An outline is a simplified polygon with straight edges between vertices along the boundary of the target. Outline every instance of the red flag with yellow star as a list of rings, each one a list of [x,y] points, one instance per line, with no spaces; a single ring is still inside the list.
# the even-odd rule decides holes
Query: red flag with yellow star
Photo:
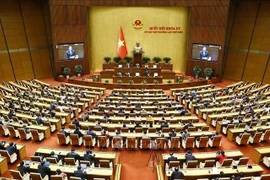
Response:
[[[124,35],[124,34],[121,27],[120,26],[120,31],[118,43],[117,51],[119,55],[119,57],[123,58],[121,59],[125,58],[125,57],[127,54],[127,49],[125,40]]]

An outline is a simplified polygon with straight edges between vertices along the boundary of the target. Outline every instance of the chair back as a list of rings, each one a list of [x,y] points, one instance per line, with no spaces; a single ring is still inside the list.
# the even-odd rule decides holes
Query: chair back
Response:
[[[38,173],[30,172],[30,176],[31,180],[42,180],[42,178],[40,174],[41,173]]]
[[[235,126],[235,124],[228,124],[227,127],[227,132],[228,130],[229,129],[236,127]]]
[[[170,161],[169,164],[169,169],[171,169],[173,167],[179,167],[180,165],[180,161]]]
[[[84,140],[86,148],[87,147],[93,147],[94,146],[93,141],[93,139],[91,135],[84,135]]]
[[[198,164],[198,161],[196,160],[192,160],[187,162],[187,167],[185,168],[196,168]]]
[[[50,180],[62,180],[62,177],[59,175],[51,175],[51,176]]]
[[[238,126],[238,128],[245,128],[246,124],[247,123],[240,123]]]
[[[243,157],[239,159],[238,165],[247,165],[248,161],[249,161],[249,157]]]
[[[122,148],[122,138],[120,137],[113,137],[112,141],[113,145],[114,148],[118,148],[118,149]]]
[[[270,174],[265,174],[261,175],[261,176],[260,180],[269,180],[270,178]]]
[[[72,176],[68,179],[71,180],[81,180],[81,178]]]
[[[134,137],[127,137],[127,147],[125,148],[129,149],[133,149],[137,148],[137,139]]]
[[[8,126],[9,134],[10,137],[16,137],[16,133],[14,127],[12,126]]]
[[[149,138],[142,138],[141,143],[141,148],[144,149],[150,149],[151,139]]]
[[[163,149],[165,149],[166,139],[164,138],[157,138],[156,141],[157,145],[157,149],[165,150]]]
[[[11,158],[7,150],[0,150],[0,155],[7,158],[8,162],[11,162]]]
[[[209,130],[209,126],[203,126],[201,129],[201,131],[208,131]]]
[[[32,135],[34,141],[39,141],[39,134],[37,130],[33,129],[30,130],[30,131]]]
[[[5,134],[5,130],[3,126],[4,125],[0,125],[0,136],[6,135]]]
[[[165,133],[166,133],[170,132],[170,128],[168,127],[164,127],[163,129],[162,127],[162,132]]]
[[[215,160],[206,160],[204,166],[205,167],[214,167],[215,163]]]
[[[10,172],[13,179],[16,179],[21,180],[22,178],[22,177],[19,171],[10,169],[9,172]]]
[[[110,161],[108,160],[99,160],[100,167],[109,168],[110,166]]]
[[[58,143],[62,145],[65,144],[66,144],[66,137],[64,133],[58,133],[60,132],[57,133]]]
[[[80,160],[80,164],[86,164],[89,168],[91,164],[90,161],[86,160]]]
[[[75,159],[74,158],[70,158],[66,157],[64,159],[64,163],[68,165],[76,165]]]
[[[233,159],[224,159],[222,164],[220,165],[223,166],[231,166],[233,161]]]
[[[58,163],[56,158],[54,157],[46,157],[46,161],[50,162],[52,164],[57,164]]]
[[[69,129],[76,129],[76,125],[74,124],[69,124]]]
[[[129,128],[126,128],[122,127],[121,130],[121,132],[129,132]]]
[[[136,127],[135,130],[136,133],[142,133],[143,132],[143,128],[141,127]]]
[[[71,141],[72,145],[79,146],[81,145],[79,141],[79,137],[78,134],[70,134]]]
[[[186,148],[193,148],[193,144],[194,144],[195,137],[188,137],[186,141]]]
[[[148,133],[155,133],[156,132],[156,128],[149,128],[148,131]]]
[[[262,132],[257,132],[253,138],[253,140],[254,138],[253,143],[259,143],[262,135]]]
[[[19,128],[18,131],[21,139],[27,139],[25,131],[23,128]]]
[[[179,137],[172,137],[171,140],[171,149],[178,149],[179,147],[179,140],[180,142]]]
[[[221,145],[220,144],[222,137],[221,135],[216,135],[218,136],[214,136],[213,143],[213,147],[217,147]]]
[[[99,146],[102,147],[107,147],[107,137],[105,136],[98,136]]]
[[[192,132],[196,131],[196,127],[192,126],[193,127],[188,127],[188,131],[191,132]]]
[[[263,136],[263,139],[261,140],[266,141],[268,142],[270,137],[270,130],[266,130]]]
[[[199,141],[199,147],[197,148],[203,148],[207,147],[209,138],[208,136],[204,137],[201,137]]]
[[[41,162],[42,160],[41,156],[31,156],[30,159],[31,157],[31,161]],[[47,158],[46,159],[47,161]]]
[[[241,145],[245,145],[248,144],[248,139],[249,141],[250,134],[243,134],[243,135],[240,142]]]

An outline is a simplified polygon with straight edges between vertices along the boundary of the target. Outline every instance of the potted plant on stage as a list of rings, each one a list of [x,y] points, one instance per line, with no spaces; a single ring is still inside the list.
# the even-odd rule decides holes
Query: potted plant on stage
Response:
[[[170,79],[166,82],[169,84],[173,83],[172,82]]]
[[[182,83],[184,81],[184,77],[182,76],[178,76],[177,78],[177,82],[180,83]]]
[[[148,64],[150,60],[150,58],[148,57],[143,57],[142,60],[144,64]]]
[[[201,69],[199,66],[195,66],[193,69],[193,73],[196,78],[198,78],[198,77],[200,74],[202,70]]]
[[[63,73],[67,79],[68,79],[71,72],[70,68],[66,67],[63,69]]]
[[[141,84],[146,84],[148,82],[145,80],[146,79],[142,80]]]
[[[168,63],[172,60],[171,59],[170,57],[164,57],[163,60],[166,64],[170,64]]]
[[[154,57],[152,60],[157,64],[161,61],[161,58],[159,57]]]
[[[154,84],[158,84],[159,83],[158,80],[154,80],[153,82]]]
[[[134,84],[134,81],[133,80],[129,80],[129,84],[132,84],[130,85]]]
[[[113,59],[116,64],[120,64],[118,63],[122,60],[121,59],[120,57],[114,57]]]
[[[117,82],[118,84],[122,84],[122,80],[118,80]]]
[[[132,57],[127,56],[123,59],[125,60],[127,64],[130,64],[132,60]]]
[[[105,83],[108,84],[109,82],[108,78],[107,80],[106,78]]]
[[[206,80],[209,80],[213,72],[212,68],[207,67],[207,68],[204,69],[204,73],[206,77]]]
[[[104,57],[104,61],[108,64],[111,60],[111,57]]]
[[[75,65],[75,72],[77,73],[78,77],[80,77],[83,71],[82,65]]]

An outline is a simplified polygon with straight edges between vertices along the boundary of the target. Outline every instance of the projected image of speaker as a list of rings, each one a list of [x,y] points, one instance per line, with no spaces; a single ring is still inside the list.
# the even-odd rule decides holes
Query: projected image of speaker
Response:
[[[192,59],[196,60],[207,61],[218,61],[219,52],[221,48],[221,46],[219,45],[203,44],[193,43],[192,48]]]
[[[56,49],[58,49],[59,61],[62,61],[67,60],[65,61],[79,60],[84,58],[84,44],[82,43],[63,43],[56,45]]]

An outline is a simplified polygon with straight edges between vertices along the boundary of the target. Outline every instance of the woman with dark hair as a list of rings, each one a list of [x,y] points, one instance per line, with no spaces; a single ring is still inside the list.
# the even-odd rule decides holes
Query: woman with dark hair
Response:
[[[62,180],[66,180],[67,179],[67,175],[59,169],[56,170],[56,175],[58,175],[62,177]]]

